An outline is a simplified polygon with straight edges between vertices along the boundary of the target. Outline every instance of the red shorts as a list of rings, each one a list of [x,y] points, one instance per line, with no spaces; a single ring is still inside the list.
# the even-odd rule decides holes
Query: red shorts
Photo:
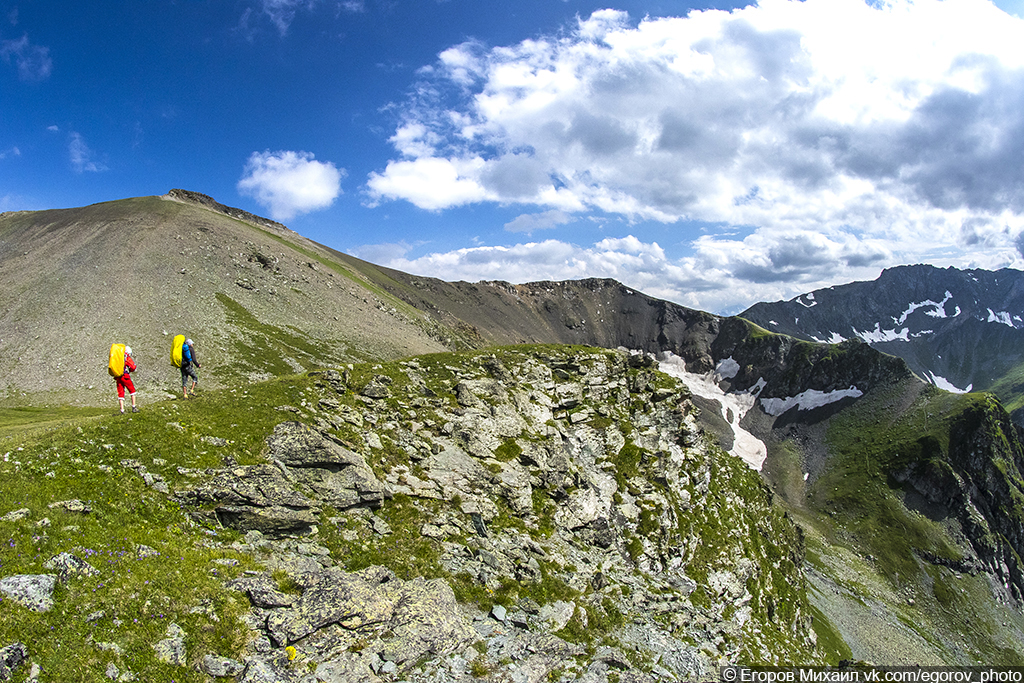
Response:
[[[125,374],[115,380],[117,387],[118,397],[122,399],[124,398],[126,388],[130,395],[134,395],[136,391],[130,376],[127,372]]]

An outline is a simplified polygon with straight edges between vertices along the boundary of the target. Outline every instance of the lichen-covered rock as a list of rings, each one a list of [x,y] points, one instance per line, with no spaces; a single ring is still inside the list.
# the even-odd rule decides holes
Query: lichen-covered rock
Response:
[[[91,576],[96,575],[100,572],[85,561],[70,553],[62,552],[44,563],[44,568],[52,571],[56,571],[59,581],[63,583],[75,577],[82,576]]]
[[[325,569],[317,575],[304,578],[310,584],[291,605],[268,609],[265,625],[271,639],[279,648],[303,641],[305,647],[315,647],[318,642],[331,652],[338,647],[325,645],[337,640],[337,631],[357,633],[361,639],[377,637],[380,644],[373,650],[385,661],[394,662],[399,668],[416,661],[428,653],[441,654],[465,647],[474,639],[474,633],[461,612],[450,587],[441,579],[401,581],[390,571],[382,567],[370,567],[362,571],[349,573],[335,568]],[[268,606],[264,591],[252,590],[253,582],[236,582],[235,586],[247,590],[254,605]],[[362,665],[336,661],[327,668],[335,672],[365,669]]]
[[[54,606],[53,594],[57,581],[57,576],[53,574],[43,574],[41,575],[18,575],[10,576],[0,579],[0,592],[17,603],[34,611],[45,612]]]
[[[313,490],[324,503],[342,509],[363,504],[376,507],[393,495],[387,484],[378,480],[362,456],[328,438],[322,433],[298,422],[285,422],[276,426],[274,432],[267,440],[270,458],[286,466],[293,478]]]
[[[236,660],[230,658],[213,655],[204,655],[202,662],[202,670],[211,676],[216,677],[231,677],[236,676],[244,671],[244,665]]]
[[[166,637],[152,646],[159,661],[176,666],[184,666],[187,660],[187,655],[185,647],[185,631],[178,625],[171,622],[166,631]]]
[[[15,642],[0,649],[0,681],[6,681],[11,680],[14,670],[18,668],[28,657],[28,651],[26,646],[20,642]]]

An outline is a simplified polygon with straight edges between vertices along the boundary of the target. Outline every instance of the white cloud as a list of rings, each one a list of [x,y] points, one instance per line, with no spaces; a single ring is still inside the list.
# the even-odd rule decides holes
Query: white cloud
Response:
[[[623,12],[602,9],[563,34],[491,48],[472,41],[446,49],[428,69],[391,141],[399,157],[368,179],[370,201],[404,200],[431,211],[480,202],[534,206],[546,211],[601,212],[679,225],[679,241],[689,244],[705,283],[704,264],[724,273],[721,283],[779,283],[779,288],[860,275],[894,263],[941,260],[946,264],[997,267],[1021,263],[1017,242],[1024,233],[1024,163],[1024,23],[985,0],[805,0],[767,0],[735,11],[695,11],[684,17],[648,18],[633,24]],[[693,239],[693,221],[704,223],[712,233]]]
[[[284,221],[300,215],[329,207],[342,192],[340,183],[345,174],[345,170],[336,168],[333,163],[316,161],[314,155],[306,152],[284,151],[252,153],[246,164],[243,177],[238,181],[237,188],[241,194],[252,197],[261,205],[269,209],[272,219]]]
[[[572,215],[560,210],[551,210],[541,213],[520,215],[511,221],[505,224],[505,230],[511,232],[521,232],[529,234],[537,230],[551,229],[573,221]]]
[[[261,0],[261,11],[275,26],[282,37],[286,34],[296,14],[299,9],[311,9],[316,4],[315,0]]]
[[[24,81],[35,82],[46,80],[51,74],[53,65],[49,52],[49,48],[31,44],[26,34],[19,39],[0,41],[0,56],[7,62],[16,65],[20,79]]]
[[[554,239],[503,246],[481,246],[408,258],[409,244],[358,247],[353,253],[363,259],[410,273],[452,281],[502,280],[518,283],[543,280],[558,280],[594,277],[614,279],[648,294],[694,308],[724,314],[736,314],[758,301],[782,300],[836,283],[836,272],[848,274],[847,280],[875,279],[885,265],[902,262],[884,240],[856,237],[840,233],[831,236],[799,232],[789,234],[764,231],[753,233],[740,240],[708,236],[696,240],[692,254],[672,259],[657,242],[646,242],[633,235],[604,239],[587,247]],[[968,268],[980,267],[993,268],[1024,265],[1024,258],[1015,245],[999,256],[1003,260],[982,263],[970,258],[920,259],[924,262]],[[1024,252],[1024,237],[1018,247]]]
[[[421,208],[431,210],[437,210],[490,199],[497,200],[497,196],[489,193],[473,178],[482,164],[482,159],[444,159],[433,157],[427,157],[409,161],[391,161],[383,174],[371,174],[368,184],[377,198],[402,195]]]
[[[72,132],[69,137],[69,142],[68,146],[70,162],[73,170],[77,173],[90,172],[102,172],[108,170],[108,167],[102,162],[95,160],[94,153],[88,146],[80,134],[76,132]]]

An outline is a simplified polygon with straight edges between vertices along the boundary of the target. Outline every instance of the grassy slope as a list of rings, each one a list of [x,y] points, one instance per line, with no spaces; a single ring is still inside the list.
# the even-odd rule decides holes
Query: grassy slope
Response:
[[[804,484],[798,450],[790,443],[776,444],[771,455],[776,471],[776,489],[789,500],[800,523],[808,530],[808,559],[816,570],[812,578],[814,600],[852,648],[851,656],[880,663],[903,664],[975,663],[1019,665],[1024,661],[1024,619],[1017,611],[996,603],[986,575],[963,571],[965,555],[971,553],[955,521],[933,506],[925,505],[893,477],[921,463],[940,463],[949,458],[949,436],[953,425],[991,401],[983,394],[956,395],[907,380],[881,385],[830,421],[827,438],[832,456],[821,475]]]
[[[457,347],[447,330],[378,286],[348,260],[294,233],[261,228],[197,206],[155,197],[142,197],[70,209],[12,214],[0,219],[0,263],[7,285],[0,293],[0,351],[8,361],[0,398],[6,406],[52,404],[104,405],[110,401],[112,384],[106,374],[104,354],[114,340],[131,344],[142,367],[139,390],[150,398],[174,387],[175,375],[168,361],[169,340],[179,331],[195,339],[204,366],[224,368],[248,359],[239,347],[248,345],[250,332],[266,338],[265,324],[308,344],[279,349],[273,367],[250,369],[259,378],[280,372],[280,360],[293,372],[307,366],[311,347],[327,361],[387,359]]]

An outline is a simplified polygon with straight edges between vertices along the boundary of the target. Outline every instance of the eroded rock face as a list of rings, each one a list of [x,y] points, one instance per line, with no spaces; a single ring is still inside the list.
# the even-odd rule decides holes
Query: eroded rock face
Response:
[[[242,531],[254,530],[272,536],[311,534],[322,505],[330,505],[338,509],[360,506],[377,507],[393,495],[388,485],[378,480],[362,456],[338,444],[320,432],[298,422],[285,422],[278,425],[268,440],[268,456],[274,463],[230,468],[217,471],[210,481],[197,488],[175,494],[182,502],[194,508],[197,516]]]
[[[772,506],[756,474],[712,445],[700,433],[686,388],[655,372],[653,358],[620,352],[577,350],[552,355],[527,351],[432,360],[418,359],[376,368],[371,384],[388,389],[386,402],[362,383],[323,373],[293,412],[306,420],[282,422],[267,439],[266,464],[212,470],[206,483],[177,495],[201,519],[248,532],[235,549],[254,556],[267,572],[238,579],[231,586],[247,595],[251,609],[246,621],[253,634],[239,681],[401,681],[422,683],[470,677],[471,668],[499,681],[542,680],[560,669],[594,683],[706,678],[741,655],[753,661],[814,661],[813,633],[802,602],[799,550],[786,551],[786,562],[765,555],[764,537],[784,548],[798,547],[797,532]],[[421,578],[403,580],[383,565],[350,572],[345,566],[390,555],[392,541],[403,550],[425,540]],[[453,589],[491,596],[486,613],[472,603],[458,604]],[[285,655],[286,647],[309,663],[300,676]],[[783,600],[794,603],[782,624],[774,605]],[[410,573],[409,557],[396,558],[395,566]],[[595,656],[578,641],[594,638]]]
[[[254,607],[264,609],[266,634],[274,645],[283,647],[295,644],[318,651],[322,657],[332,651],[335,645],[358,640],[373,641],[367,647],[384,662],[392,662],[401,670],[425,655],[440,656],[468,646],[477,636],[460,610],[450,586],[441,579],[401,581],[387,568],[375,566],[358,572],[346,572],[336,568],[326,569],[314,576],[306,576],[308,585],[296,599],[286,606],[278,596],[268,601],[266,589],[253,591],[253,581],[236,582],[235,587],[246,591]],[[346,657],[335,654],[331,668],[358,668],[359,657]]]

